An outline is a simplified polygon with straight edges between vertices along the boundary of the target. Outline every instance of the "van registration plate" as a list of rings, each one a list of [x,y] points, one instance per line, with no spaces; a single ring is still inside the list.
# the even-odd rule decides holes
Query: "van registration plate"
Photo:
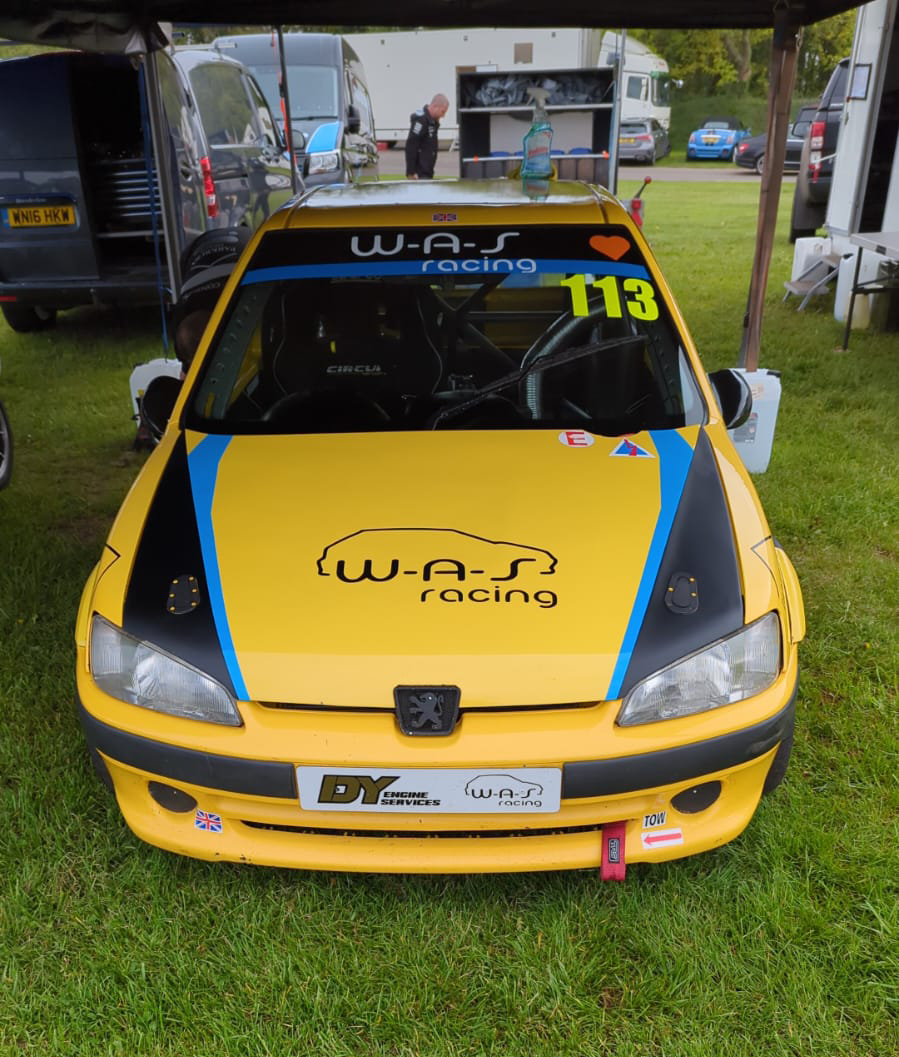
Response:
[[[70,226],[75,225],[75,213],[73,205],[31,205],[27,206],[8,206],[3,211],[4,226],[12,228],[37,227]]]

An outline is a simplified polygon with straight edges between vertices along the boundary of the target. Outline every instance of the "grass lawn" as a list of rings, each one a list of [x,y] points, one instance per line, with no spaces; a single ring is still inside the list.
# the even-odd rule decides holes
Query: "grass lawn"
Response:
[[[793,762],[783,787],[763,803],[744,835],[713,853],[661,866],[631,868],[625,885],[602,885],[594,872],[458,877],[340,875],[205,864],[168,855],[134,839],[90,770],[73,705],[73,624],[81,586],[98,556],[115,510],[145,456],[133,452],[128,377],[133,364],[160,354],[159,312],[70,311],[52,333],[16,335],[0,325],[0,388],[17,441],[13,483],[0,497],[0,692],[4,721],[0,745],[0,1055],[166,1057],[382,1057],[884,1057],[899,1051],[899,794],[896,783],[899,610],[898,335],[854,332],[848,352],[836,351],[843,334],[824,297],[801,313],[780,299],[793,254],[786,237],[791,188],[785,188],[771,276],[760,366],[782,371],[783,394],[771,466],[757,481],[772,527],[797,566],[804,588],[808,619]],[[736,364],[754,243],[757,182],[736,185],[653,183],[646,193],[646,229],[710,369]],[[621,194],[637,189],[624,173]]]

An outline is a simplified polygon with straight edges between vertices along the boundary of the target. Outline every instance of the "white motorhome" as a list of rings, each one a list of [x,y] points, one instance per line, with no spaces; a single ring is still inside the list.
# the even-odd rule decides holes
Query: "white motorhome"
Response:
[[[458,74],[478,72],[591,68],[616,64],[621,50],[621,37],[598,29],[564,28],[511,28],[507,27],[348,33],[344,35],[365,65],[373,103],[378,139],[391,145],[402,144],[408,132],[410,114],[439,92],[450,98],[450,108],[440,127],[441,146],[448,147],[457,140],[458,120],[455,96]],[[667,129],[670,119],[668,64],[628,36],[624,56],[624,85],[621,120],[655,116]]]

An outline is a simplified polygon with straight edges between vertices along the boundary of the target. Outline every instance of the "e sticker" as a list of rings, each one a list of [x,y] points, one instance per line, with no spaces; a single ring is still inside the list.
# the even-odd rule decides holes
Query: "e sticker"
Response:
[[[591,447],[594,443],[594,437],[588,432],[581,430],[570,430],[561,432],[558,436],[559,442],[568,447],[580,448]]]

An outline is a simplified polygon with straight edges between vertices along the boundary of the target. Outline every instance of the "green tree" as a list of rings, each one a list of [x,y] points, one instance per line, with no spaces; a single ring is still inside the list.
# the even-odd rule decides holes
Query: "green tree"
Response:
[[[805,27],[798,61],[795,94],[803,96],[816,96],[822,92],[836,64],[851,53],[856,21],[856,11],[848,11],[821,22]]]
[[[666,30],[635,31],[634,35],[668,62],[672,77],[684,81],[684,94],[706,95],[751,93],[765,96],[767,90],[772,32],[768,30],[730,30],[712,29]],[[803,98],[815,96],[822,91],[832,70],[840,59],[850,54],[855,24],[855,11],[848,11],[803,29],[797,66],[796,95]]]

